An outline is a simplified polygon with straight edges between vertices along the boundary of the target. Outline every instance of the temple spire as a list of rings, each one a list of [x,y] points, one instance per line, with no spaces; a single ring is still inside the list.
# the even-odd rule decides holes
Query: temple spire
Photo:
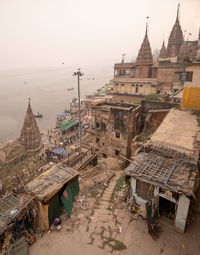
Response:
[[[24,121],[24,122],[19,139],[19,142],[25,147],[26,151],[36,151],[40,149],[41,147],[41,136],[40,131],[37,125],[37,123],[33,114],[30,102],[31,99],[29,97],[28,102],[28,106]]]
[[[159,58],[166,58],[167,56],[167,48],[166,50],[164,39],[163,42],[159,55]]]
[[[179,2],[177,9],[177,14],[176,21],[179,21],[179,16],[180,8],[180,4]]]
[[[148,27],[148,23],[146,21],[146,27],[145,36],[147,36]]]
[[[179,21],[179,13],[180,5],[179,3],[177,10],[177,15],[176,20],[169,37],[167,51],[169,57],[172,58],[176,57],[178,55],[179,51],[180,48],[184,40],[183,35],[183,34]]]
[[[150,45],[148,38],[147,29],[147,24],[146,22],[145,36],[144,38],[141,46],[137,57],[136,64],[152,64],[153,60],[153,58]]]
[[[145,35],[139,51],[138,54],[136,61],[136,65],[135,76],[137,78],[147,78],[151,77],[151,67],[153,63],[153,58],[151,50],[151,47],[148,38],[147,29],[147,25],[146,23]]]

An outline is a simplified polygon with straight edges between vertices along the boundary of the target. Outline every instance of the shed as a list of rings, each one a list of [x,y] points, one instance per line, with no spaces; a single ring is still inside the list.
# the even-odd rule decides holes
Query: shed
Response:
[[[42,230],[48,230],[50,226],[53,222],[54,218],[61,216],[61,209],[63,205],[66,210],[68,215],[71,215],[72,211],[74,197],[76,196],[79,190],[78,179],[79,172],[69,167],[62,165],[54,165],[53,167],[43,173],[27,184],[27,189],[32,195],[36,197],[36,203],[38,208],[39,214],[37,218],[37,223],[38,227]]]
[[[74,120],[70,120],[66,122],[64,122],[62,123],[59,128],[60,128],[61,131],[64,132],[68,131],[70,128],[70,130],[76,126],[78,126],[78,121]]]
[[[199,151],[197,144],[198,140],[199,127],[195,117],[191,112],[171,109],[163,121],[151,137],[149,142],[145,146],[141,147],[139,152],[134,156],[134,160],[125,170],[125,174],[130,177],[131,191],[131,195],[135,202],[137,207],[145,212],[142,208],[146,207],[146,216],[151,222],[159,217],[174,226],[180,232],[184,233],[191,200],[195,197],[195,193],[199,185],[199,173],[198,169]]]

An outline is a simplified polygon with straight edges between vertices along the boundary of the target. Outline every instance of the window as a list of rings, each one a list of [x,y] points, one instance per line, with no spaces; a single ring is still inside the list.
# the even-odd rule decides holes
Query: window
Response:
[[[140,85],[140,87],[143,87],[143,85]]]
[[[105,132],[106,130],[106,125],[103,121],[101,124],[101,130]]]
[[[132,87],[135,87],[134,83],[133,85],[132,83]]]
[[[186,81],[192,81],[193,77],[193,72],[186,72]]]
[[[124,86],[124,84],[121,84],[121,86]]]
[[[115,154],[117,157],[120,153],[120,151],[115,149]]]
[[[99,122],[96,122],[96,128],[99,128],[100,127]]]
[[[115,83],[116,86],[118,86],[118,83]]]
[[[115,132],[115,136],[116,138],[120,138],[120,132]]]
[[[99,143],[100,139],[98,138],[96,138],[96,143]]]
[[[186,73],[187,72],[182,72],[179,76],[179,81],[183,81],[182,82],[186,81],[187,76]]]

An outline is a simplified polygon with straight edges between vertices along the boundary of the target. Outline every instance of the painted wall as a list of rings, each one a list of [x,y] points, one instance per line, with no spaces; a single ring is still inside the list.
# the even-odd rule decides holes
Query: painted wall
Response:
[[[186,68],[186,71],[191,72],[193,72],[193,77],[191,82],[185,82],[184,84],[184,88],[182,102],[182,108],[189,109],[200,109],[200,62],[199,64],[195,64],[191,66]]]

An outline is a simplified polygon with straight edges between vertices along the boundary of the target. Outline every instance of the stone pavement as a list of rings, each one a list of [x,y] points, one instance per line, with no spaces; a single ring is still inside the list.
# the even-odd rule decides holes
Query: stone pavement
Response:
[[[62,229],[59,231],[52,232],[45,235],[34,244],[30,249],[30,255],[42,255],[46,254],[51,255],[81,255],[85,254],[90,255],[104,255],[112,253],[118,255],[200,255],[200,218],[199,214],[194,215],[185,234],[180,234],[169,228],[161,226],[161,231],[157,239],[153,239],[148,233],[146,221],[145,221],[140,218],[136,218],[125,209],[113,209],[110,201],[116,182],[120,176],[118,172],[110,181],[108,185],[105,189],[102,196],[99,200],[97,208],[94,211],[93,215],[89,217],[83,217],[80,222],[78,227],[72,232],[67,232],[67,222],[62,224]]]

